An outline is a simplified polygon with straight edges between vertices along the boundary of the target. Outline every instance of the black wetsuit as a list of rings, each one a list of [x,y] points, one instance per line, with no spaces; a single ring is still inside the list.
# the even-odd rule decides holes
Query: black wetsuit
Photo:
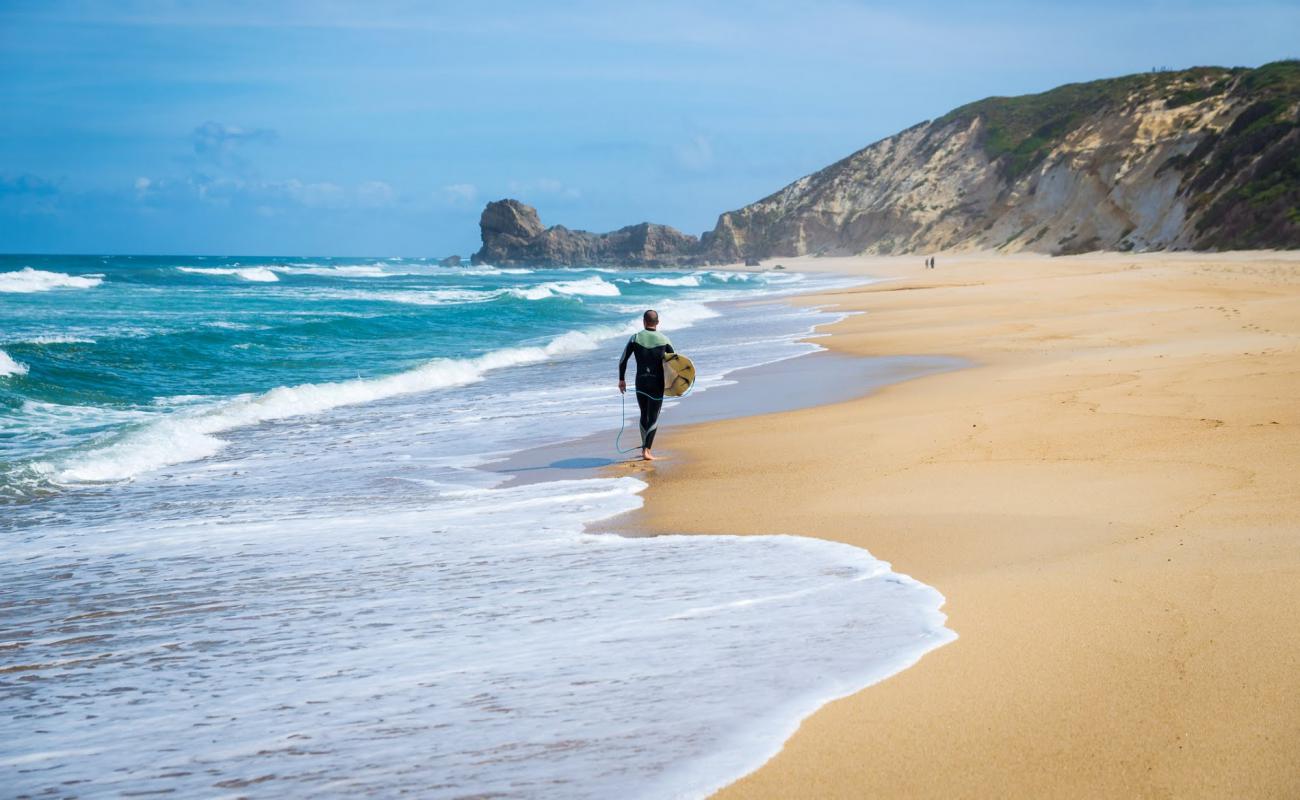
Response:
[[[626,365],[630,357],[635,356],[636,364],[635,387],[640,413],[639,423],[643,449],[652,448],[664,395],[664,355],[675,352],[668,338],[656,331],[642,330],[630,338],[619,362],[619,380],[625,380]]]

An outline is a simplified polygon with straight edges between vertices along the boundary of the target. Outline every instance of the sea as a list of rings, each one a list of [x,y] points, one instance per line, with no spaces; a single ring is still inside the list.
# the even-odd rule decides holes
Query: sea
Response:
[[[601,522],[642,506],[643,480],[617,471],[568,470],[525,481],[498,467],[517,453],[582,441],[594,463],[617,462],[616,431],[636,410],[616,390],[616,361],[645,308],[659,309],[663,330],[701,375],[691,395],[666,405],[663,425],[700,394],[744,390],[735,373],[818,351],[813,329],[839,317],[831,311],[783,302],[790,295],[847,286],[851,279],[786,271],[555,269],[443,266],[431,259],[0,256],[0,785],[7,796],[477,797],[700,798],[762,765],[817,707],[897,672],[950,639],[938,591],[899,573],[861,548],[794,536],[670,536],[631,538],[598,532]]]

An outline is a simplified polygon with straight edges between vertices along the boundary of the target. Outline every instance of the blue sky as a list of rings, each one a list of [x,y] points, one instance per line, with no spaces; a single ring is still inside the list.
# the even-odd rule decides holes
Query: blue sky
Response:
[[[485,201],[510,196],[535,204],[546,223],[602,231],[650,219],[697,234],[712,227],[718,213],[743,205],[891,133],[983,96],[1032,92],[1071,82],[1166,67],[1257,64],[1300,55],[1300,2],[919,2],[889,4],[865,2],[415,2],[0,2],[0,252],[412,255],[469,254],[478,244],[477,217]]]

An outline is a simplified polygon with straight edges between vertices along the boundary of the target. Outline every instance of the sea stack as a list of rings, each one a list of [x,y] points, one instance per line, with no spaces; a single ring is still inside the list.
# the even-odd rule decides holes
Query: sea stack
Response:
[[[679,266],[698,262],[699,239],[667,226],[646,222],[605,233],[572,230],[560,225],[544,227],[535,208],[513,198],[489,202],[480,216],[482,247],[471,259],[474,264],[546,266]]]

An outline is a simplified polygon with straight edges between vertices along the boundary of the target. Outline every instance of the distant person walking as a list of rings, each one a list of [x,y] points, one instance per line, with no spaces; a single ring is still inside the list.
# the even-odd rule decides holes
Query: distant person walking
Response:
[[[632,336],[628,341],[619,362],[619,391],[625,393],[627,388],[625,373],[629,358],[635,355],[636,367],[634,385],[640,413],[639,423],[642,442],[642,456],[645,461],[655,460],[651,450],[654,442],[659,415],[662,407],[665,389],[664,356],[675,352],[669,339],[657,331],[659,316],[656,310],[646,310],[643,315],[643,330]]]

